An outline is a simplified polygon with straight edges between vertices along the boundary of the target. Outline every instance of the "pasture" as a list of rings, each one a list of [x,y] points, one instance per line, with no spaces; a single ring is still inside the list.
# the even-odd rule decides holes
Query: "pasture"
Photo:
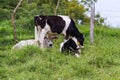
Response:
[[[63,54],[59,52],[59,49],[60,43],[63,39],[63,37],[59,35],[59,39],[54,41],[54,45],[52,49],[46,49],[43,51],[41,50],[37,47],[31,46],[18,50],[11,50],[11,48],[14,44],[13,39],[13,32],[10,21],[5,21],[0,23],[0,73],[0,80],[120,80],[120,29],[111,28],[99,26],[95,26],[95,41],[93,45],[90,44],[89,39],[89,26],[85,25],[77,25],[78,29],[85,34],[85,38],[84,49],[82,49],[82,52],[80,58],[75,58],[77,57],[67,54]],[[34,26],[28,25],[24,27],[18,26],[17,29],[18,41],[25,39],[29,39],[34,38]]]

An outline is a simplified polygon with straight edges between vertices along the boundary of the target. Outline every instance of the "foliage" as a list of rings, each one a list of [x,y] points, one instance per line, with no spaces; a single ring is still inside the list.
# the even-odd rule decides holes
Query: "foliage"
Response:
[[[86,8],[90,8],[91,3],[96,3],[98,1],[96,0],[81,0],[82,3],[88,7]]]
[[[71,16],[72,18],[76,20],[76,21],[80,19],[80,20],[84,20],[83,19],[85,16],[85,11],[84,6],[78,3],[78,1],[74,0],[67,3],[67,9],[65,10],[67,15]]]
[[[95,23],[98,25],[104,25],[105,18],[101,17],[99,13],[97,15],[96,13],[95,19]]]
[[[57,4],[57,0],[25,0],[21,3],[23,4],[17,9],[19,9],[16,14],[16,19],[29,18],[31,19],[32,16],[32,18],[36,15],[54,15],[54,11]],[[60,3],[59,7],[57,11],[57,14],[62,15],[68,15],[73,18],[77,23],[79,19],[80,22],[81,20],[81,24],[88,24],[89,22],[89,18],[85,13],[87,12],[87,8],[85,7],[93,0],[81,0],[83,1],[75,0],[61,0]],[[7,19],[10,19],[11,17],[12,12],[13,10],[16,6],[19,0],[4,0],[0,1],[1,2],[0,9],[0,21]],[[95,21],[98,25],[99,22],[100,25],[104,23],[104,18],[100,17],[99,18],[99,19]],[[96,0],[94,1],[97,2]],[[89,6],[88,8],[90,8]]]
[[[0,21],[2,21],[4,19],[9,19],[10,17],[10,11],[8,9],[4,9],[0,8]]]

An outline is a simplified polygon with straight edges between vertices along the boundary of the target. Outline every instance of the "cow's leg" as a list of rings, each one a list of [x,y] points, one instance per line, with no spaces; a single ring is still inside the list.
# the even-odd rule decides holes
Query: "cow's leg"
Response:
[[[39,26],[35,26],[35,39],[37,42],[38,46],[40,46],[39,38],[40,38],[41,31],[41,27]]]
[[[48,31],[50,31],[50,27],[47,23],[47,21],[45,26],[41,31],[39,39],[40,44],[41,48],[44,48],[44,39]]]
[[[69,38],[69,35],[65,35],[64,40],[65,43]]]
[[[76,51],[75,54],[76,57],[80,57],[81,51],[80,49]]]
[[[47,32],[45,29],[42,29],[42,30],[40,34],[39,40],[41,48],[44,48],[44,41],[43,43],[44,39],[44,38]]]
[[[37,42],[39,38],[38,37],[38,30],[36,25],[35,28],[35,39]]]
[[[69,35],[66,35],[65,38],[66,40],[69,39]]]

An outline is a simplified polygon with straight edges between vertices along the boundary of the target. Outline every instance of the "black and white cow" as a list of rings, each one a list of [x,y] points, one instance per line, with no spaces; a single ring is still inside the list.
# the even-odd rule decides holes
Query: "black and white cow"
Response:
[[[61,43],[60,44],[60,52],[66,52],[74,54],[76,57],[79,57],[81,52],[79,45],[77,44],[77,40],[74,36],[73,38],[69,38],[69,39]]]
[[[82,33],[80,33],[75,25],[74,21],[68,16],[59,15],[57,16],[48,16],[38,15],[34,17],[35,25],[35,39],[38,40],[41,46],[41,48],[44,48],[43,41],[46,34],[50,32],[60,34],[64,34],[66,40],[67,39],[70,37],[74,37],[77,38],[77,39],[81,46],[83,46],[84,41],[84,37]]]

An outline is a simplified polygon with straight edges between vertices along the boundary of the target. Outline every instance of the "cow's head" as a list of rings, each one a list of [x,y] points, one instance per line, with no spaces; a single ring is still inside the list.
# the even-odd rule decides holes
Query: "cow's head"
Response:
[[[53,40],[55,39],[59,39],[58,38],[57,36],[54,36],[50,35],[52,36],[49,35],[47,36],[45,36],[44,40],[44,44],[45,48],[52,48],[53,44]],[[49,37],[48,38],[48,36],[49,36]]]

